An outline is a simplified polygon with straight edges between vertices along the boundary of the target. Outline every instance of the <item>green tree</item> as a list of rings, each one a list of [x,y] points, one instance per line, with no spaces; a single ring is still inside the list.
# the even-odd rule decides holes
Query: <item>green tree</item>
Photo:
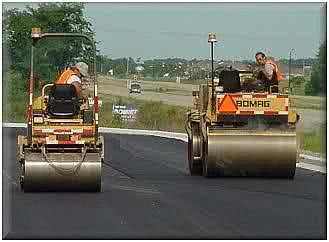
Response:
[[[326,81],[327,74],[326,61],[327,57],[326,48],[326,43],[323,43],[320,47],[317,56],[317,60],[315,64],[313,64],[312,68],[312,72],[310,81],[307,82],[305,86],[305,94],[308,95],[326,95],[326,87],[327,79]]]
[[[5,60],[3,72],[4,108],[10,120],[14,120],[24,115],[25,105],[27,99],[28,81],[30,72],[31,50],[31,31],[32,27],[40,27],[43,32],[75,32],[87,34],[93,34],[91,23],[87,21],[83,13],[84,5],[81,3],[41,3],[35,8],[28,7],[24,10],[12,9],[3,11],[3,56]],[[81,40],[72,41],[72,40],[53,41],[45,39],[39,42],[35,54],[35,78],[40,80],[53,81],[58,72],[64,67],[77,61],[77,57],[89,59],[89,56],[85,53],[90,53],[90,46]],[[35,82],[37,90],[39,82]]]
[[[292,77],[290,81],[293,86],[300,86],[305,82],[305,78],[302,76],[295,76],[297,77]]]
[[[88,34],[92,34],[91,23],[86,20],[83,14],[84,5],[81,3],[40,3],[37,8],[33,8],[29,7],[25,10],[21,11],[14,9],[9,10],[4,14],[5,22],[4,20],[5,37],[4,41],[8,49],[11,62],[11,68],[21,73],[26,77],[28,76],[30,63],[31,37],[31,31],[32,27],[40,27],[43,32],[75,32]],[[60,41],[42,40],[40,44],[40,48],[35,54],[37,62],[36,67],[47,63],[49,71],[55,72],[60,70],[72,62],[75,58],[83,56],[89,47],[81,40],[73,41],[69,39],[64,39]],[[35,70],[45,70],[45,65]]]

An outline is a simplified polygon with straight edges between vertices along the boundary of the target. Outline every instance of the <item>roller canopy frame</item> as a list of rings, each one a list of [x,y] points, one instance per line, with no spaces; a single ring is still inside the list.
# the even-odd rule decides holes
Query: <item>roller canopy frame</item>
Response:
[[[32,35],[31,59],[30,69],[29,92],[30,99],[29,108],[28,127],[27,131],[28,143],[32,145],[32,102],[33,98],[34,76],[34,51],[36,43],[40,41],[42,39],[48,38],[65,37],[65,38],[70,37],[82,38],[86,40],[90,43],[92,47],[93,63],[93,75],[91,75],[91,78],[94,84],[94,98],[97,97],[97,101],[98,103],[97,82],[96,59],[96,47],[95,42],[92,36],[86,34],[76,33],[40,33],[39,35],[35,36]],[[96,126],[95,137],[95,141],[97,140],[98,136],[98,123]],[[94,119],[97,120],[98,118],[98,110],[96,113],[94,110]]]

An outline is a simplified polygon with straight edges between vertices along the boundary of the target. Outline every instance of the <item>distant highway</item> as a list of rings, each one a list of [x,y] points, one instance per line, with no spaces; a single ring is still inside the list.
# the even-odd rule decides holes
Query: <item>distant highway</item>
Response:
[[[298,168],[295,180],[250,178],[228,178],[206,179],[202,177],[192,177],[188,175],[186,164],[187,144],[182,141],[150,136],[105,134],[106,150],[105,159],[106,163],[103,167],[103,193],[24,193],[19,189],[17,165],[15,157],[15,138],[17,130],[13,128],[3,128],[3,237],[9,239],[70,239],[177,238],[194,239],[198,238],[237,239],[264,239],[268,238],[283,239],[326,239],[326,175]]]
[[[198,90],[198,86],[190,84],[179,84],[172,82],[164,82],[160,81],[156,82],[146,81],[142,81],[142,89],[144,89],[141,95],[135,95],[132,97],[139,100],[152,101],[160,101],[166,104],[178,106],[192,107],[192,90]],[[306,109],[297,108],[297,111],[301,118],[298,125],[298,128],[304,130],[315,129],[322,126],[326,124],[326,110]],[[102,98],[105,102],[107,96],[110,95],[128,97],[130,96],[128,92],[126,80],[114,80],[108,77],[101,76],[99,79],[100,84],[99,92]],[[156,92],[155,90],[161,88],[168,90],[165,92]]]
[[[158,82],[142,81],[142,95],[134,95],[133,97],[140,100],[151,101],[160,101],[166,104],[180,106],[192,106],[192,90],[194,85],[189,84],[185,84],[179,87],[176,83],[170,82]],[[106,98],[107,95],[110,95],[127,97],[131,96],[127,88],[126,80],[115,80],[105,77],[101,77],[99,80],[99,92],[102,98]],[[159,87],[165,88],[169,91],[166,92],[156,92],[156,88],[161,88]]]

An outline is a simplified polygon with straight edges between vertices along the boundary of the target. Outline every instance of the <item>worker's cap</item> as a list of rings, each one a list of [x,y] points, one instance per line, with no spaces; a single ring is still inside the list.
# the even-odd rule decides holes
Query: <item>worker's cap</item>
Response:
[[[88,77],[88,65],[86,63],[82,62],[77,62],[79,63],[76,63],[75,67],[78,69],[81,75],[86,77],[87,75]]]

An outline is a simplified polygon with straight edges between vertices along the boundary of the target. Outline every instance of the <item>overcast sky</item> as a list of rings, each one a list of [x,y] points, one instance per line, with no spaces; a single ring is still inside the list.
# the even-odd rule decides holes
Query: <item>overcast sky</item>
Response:
[[[174,57],[180,57],[189,59],[196,58],[209,58],[210,53],[207,41],[207,32],[213,32],[217,33],[218,42],[215,48],[215,59],[253,59],[255,52],[262,51],[277,58],[288,58],[290,48],[296,49],[296,58],[313,57],[325,35],[324,29],[325,25],[325,3],[272,3],[268,4],[254,3],[86,3],[85,8],[85,15],[93,24],[97,40],[102,42],[98,45],[102,53],[114,58],[129,56],[134,58],[139,57],[146,59]],[[12,6],[7,2],[7,7]],[[20,3],[24,6],[28,3]]]

